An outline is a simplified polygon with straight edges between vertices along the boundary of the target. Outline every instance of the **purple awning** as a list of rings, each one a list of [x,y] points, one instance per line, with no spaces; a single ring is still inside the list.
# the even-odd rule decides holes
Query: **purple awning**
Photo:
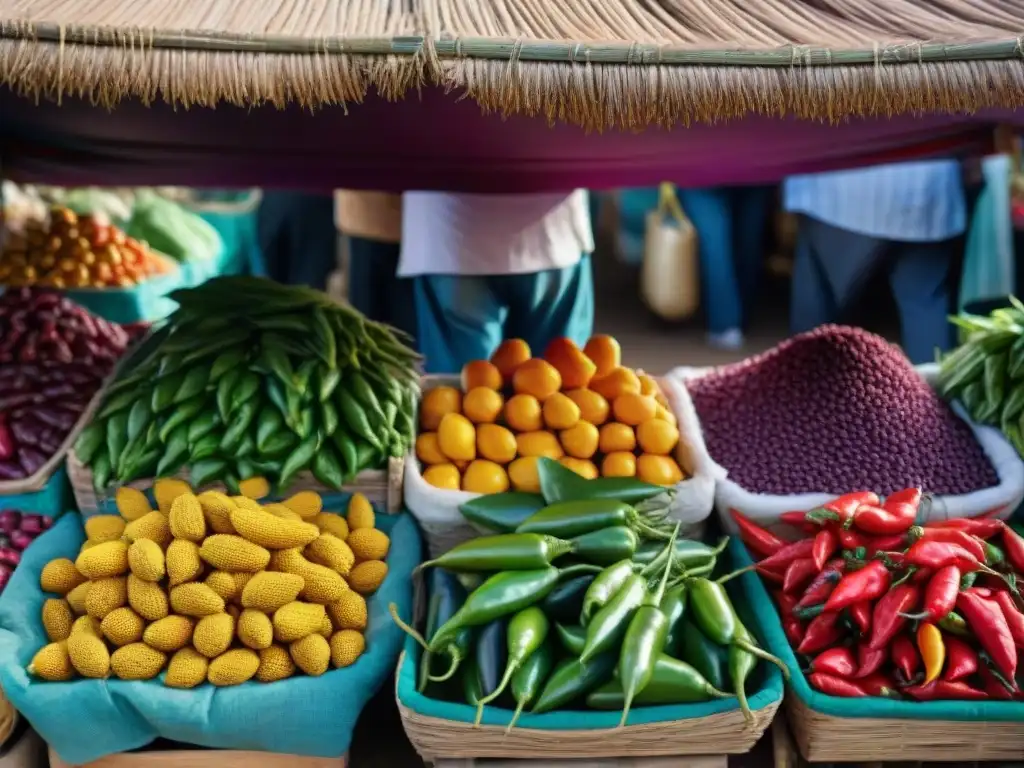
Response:
[[[630,132],[589,133],[570,125],[551,126],[537,118],[484,115],[475,103],[429,89],[419,97],[391,103],[378,98],[312,113],[293,109],[255,108],[187,109],[127,102],[111,112],[73,99],[37,104],[0,91],[0,146],[4,175],[19,181],[68,185],[172,185],[229,187],[363,188],[388,190],[437,189],[511,193],[589,187],[648,186],[666,179],[687,186],[775,181],[791,173],[847,167],[914,156],[985,151],[996,120],[1020,119],[1024,112],[847,120],[837,125],[757,116],[727,123]]]

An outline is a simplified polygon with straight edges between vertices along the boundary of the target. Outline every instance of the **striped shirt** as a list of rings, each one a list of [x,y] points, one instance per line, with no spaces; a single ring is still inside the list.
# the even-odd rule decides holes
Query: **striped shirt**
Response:
[[[955,159],[882,165],[868,168],[790,177],[784,183],[784,206],[787,211],[804,214],[838,228],[880,239],[919,242],[942,241],[962,234],[966,228],[966,208],[960,164]]]

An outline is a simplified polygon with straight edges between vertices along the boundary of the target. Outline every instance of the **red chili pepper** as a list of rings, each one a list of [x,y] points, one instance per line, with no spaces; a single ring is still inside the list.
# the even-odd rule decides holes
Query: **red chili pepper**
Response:
[[[843,549],[848,550],[854,550],[860,547],[864,547],[866,551],[871,539],[863,534],[857,531],[841,527],[838,532],[839,540]]]
[[[923,525],[928,529],[956,529],[983,539],[987,539],[1004,530],[1006,526],[1001,520],[980,518],[957,518],[949,520],[928,522]]]
[[[1017,665],[1017,655],[1013,637],[1000,605],[995,602],[967,593],[960,593],[957,602],[957,610],[965,619],[977,638],[979,643],[991,658],[998,671],[1009,681],[1015,680]]]
[[[891,575],[883,563],[876,561],[872,561],[859,570],[844,575],[826,602],[825,611],[839,611],[857,602],[877,599],[886,593],[891,582]]]
[[[1010,526],[1004,526],[1002,537],[1003,548],[1007,559],[1014,569],[1019,574],[1024,574],[1024,538]]]
[[[991,599],[994,595],[994,591],[992,588],[979,586],[974,586],[961,590],[985,599]],[[963,582],[961,582],[961,587],[963,587]]]
[[[818,652],[833,645],[844,635],[839,622],[839,612],[825,612],[816,617],[808,624],[803,638],[797,649],[798,653],[809,654]]]
[[[882,551],[900,553],[907,547],[907,534],[904,532],[885,536],[875,537],[867,539],[866,548],[868,556],[871,556],[878,552]]]
[[[907,687],[903,691],[914,698],[921,701],[944,700],[986,700],[990,698],[989,694],[985,691],[974,688],[962,681],[951,682],[940,679],[926,685],[918,685]]]
[[[899,635],[894,639],[890,648],[893,665],[902,675],[904,680],[909,681],[913,679],[921,664],[921,660],[913,640],[906,635]]]
[[[993,599],[1000,607],[1014,643],[1018,649],[1024,649],[1024,615],[1018,609],[1011,595],[1007,591],[998,590],[994,592]]]
[[[759,564],[755,568],[756,571],[764,580],[780,586],[783,584],[784,578],[784,572],[780,573],[771,569],[762,569]]]
[[[951,612],[955,607],[961,584],[961,571],[956,565],[950,565],[937,570],[929,580],[924,592],[923,611],[917,614],[911,614],[912,608],[902,611],[909,618],[922,620],[931,623],[937,622]]]
[[[809,670],[813,673],[823,673],[846,678],[851,677],[857,669],[857,664],[851,651],[845,647],[834,647],[823,651],[810,662]]]
[[[872,611],[872,603],[869,601],[863,601],[850,606],[848,612],[850,617],[857,626],[862,636],[868,633],[871,629]]]
[[[865,504],[874,505],[880,502],[878,495],[869,491],[861,491],[843,495],[807,513],[807,519],[813,521],[835,521],[844,523],[851,519],[859,507]]]
[[[972,647],[962,640],[946,633],[944,639],[946,650],[946,667],[942,678],[947,681],[954,681],[969,677],[978,671],[979,663],[977,654]]]
[[[867,646],[873,650],[879,650],[885,648],[893,637],[897,635],[906,623],[906,613],[914,609],[920,599],[920,590],[918,586],[910,583],[899,585],[893,588],[878,600],[875,604],[872,617],[872,633]]]
[[[1004,685],[987,665],[981,664],[979,667],[979,675],[983,682],[985,691],[991,698],[999,700],[1015,700],[1015,694]]]
[[[826,527],[819,531],[815,536],[813,540],[812,551],[812,559],[817,571],[821,571],[824,567],[828,560],[839,548],[839,538],[836,532],[830,527]]]
[[[841,578],[846,565],[845,561],[837,558],[832,560],[812,581],[795,607],[797,609],[804,608],[812,605],[823,604]]]
[[[792,561],[801,558],[811,557],[813,544],[813,539],[804,539],[787,544],[777,551],[757,563],[759,573],[763,569],[784,571]]]
[[[794,610],[798,603],[797,597],[787,594],[780,590],[775,590],[772,594],[779,607],[780,615],[784,618],[792,617]]]
[[[761,526],[759,526],[735,509],[729,509],[730,514],[738,528],[741,540],[760,557],[765,557],[778,551],[785,546],[786,542]]]
[[[813,533],[819,528],[822,523],[807,520],[807,513],[803,511],[789,511],[781,514],[779,517],[780,522],[793,526],[805,533]]]
[[[962,573],[977,571],[981,565],[977,559],[960,545],[923,539],[914,543],[906,553],[905,562],[915,566],[937,570],[950,565],[956,565]]]
[[[921,489],[913,488],[897,492],[888,498],[882,505],[874,504],[864,504],[857,509],[851,524],[861,531],[877,535],[885,535],[901,533],[913,526],[917,516],[921,495]]]
[[[819,569],[811,558],[803,558],[792,561],[786,570],[783,583],[783,591],[792,594],[798,592],[810,582],[818,573]]]
[[[984,546],[980,540],[962,530],[951,528],[927,528],[916,526],[910,529],[910,540],[914,542],[924,539],[946,543],[957,544],[966,550],[980,562],[984,562],[986,553]]]
[[[813,673],[807,677],[811,685],[820,692],[833,696],[858,698],[868,696],[860,685],[837,676],[821,673]]]
[[[867,677],[877,672],[888,659],[889,655],[889,648],[872,649],[865,643],[861,643],[858,647],[857,656],[858,668],[854,678],[862,678]]]
[[[804,636],[804,628],[802,622],[794,616],[783,620],[783,628],[787,638],[793,647],[799,647],[803,640]]]
[[[895,684],[889,676],[883,673],[876,672],[858,680],[858,684],[868,695],[873,696],[892,698],[898,697]]]

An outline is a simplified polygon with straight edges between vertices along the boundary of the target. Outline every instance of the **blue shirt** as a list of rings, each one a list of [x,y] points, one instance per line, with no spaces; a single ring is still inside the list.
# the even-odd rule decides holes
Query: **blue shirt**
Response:
[[[789,177],[784,184],[784,206],[787,211],[804,214],[836,227],[880,239],[919,242],[941,241],[960,235],[966,229],[966,208],[960,164],[952,159],[882,165],[868,168]]]

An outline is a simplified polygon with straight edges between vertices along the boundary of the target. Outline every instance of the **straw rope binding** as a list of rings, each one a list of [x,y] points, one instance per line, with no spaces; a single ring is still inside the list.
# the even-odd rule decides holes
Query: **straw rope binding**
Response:
[[[305,107],[360,101],[372,86],[389,99],[428,83],[467,92],[486,110],[539,114],[592,127],[642,128],[648,125],[729,118],[753,112],[835,120],[849,116],[924,111],[967,111],[989,106],[1016,107],[1024,103],[1024,7],[1011,0],[974,0],[967,4],[931,0],[791,0],[580,0],[568,4],[550,0],[323,0],[312,6],[291,0],[253,4],[192,0],[139,3],[0,0],[0,82],[33,96],[82,95],[109,106],[126,97],[188,105],[297,103]]]

